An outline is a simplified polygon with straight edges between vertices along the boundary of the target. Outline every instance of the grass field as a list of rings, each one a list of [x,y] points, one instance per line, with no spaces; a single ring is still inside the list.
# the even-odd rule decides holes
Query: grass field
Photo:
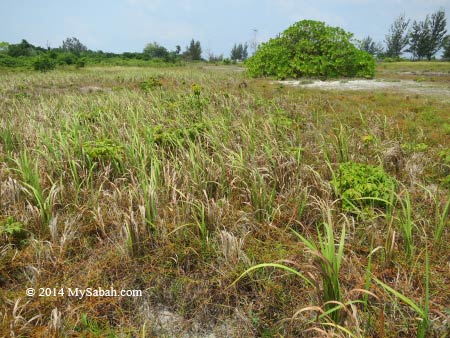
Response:
[[[285,86],[263,79],[249,79],[238,67],[214,67],[197,65],[175,68],[89,67],[79,70],[61,70],[43,74],[31,72],[0,73],[0,336],[27,337],[367,337],[448,337],[450,329],[450,240],[449,221],[450,199],[450,97],[407,94],[401,91],[323,91]],[[432,68],[440,86],[449,86],[450,63],[417,64],[392,63],[379,65],[379,78],[396,79],[421,76],[422,81],[433,81],[424,73]],[[68,295],[68,288],[143,290],[140,297],[76,297]],[[27,297],[26,289],[34,288],[36,295]]]

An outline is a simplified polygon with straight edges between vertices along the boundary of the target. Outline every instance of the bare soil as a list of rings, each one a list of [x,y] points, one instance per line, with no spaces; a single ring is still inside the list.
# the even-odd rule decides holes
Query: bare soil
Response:
[[[375,79],[377,80],[371,80],[362,79],[358,80],[340,80],[336,81],[304,80],[293,80],[277,81],[276,83],[290,86],[328,90],[391,90],[401,92],[405,92],[413,94],[419,94],[448,97],[450,100],[450,84],[433,84],[426,82],[420,82],[408,80],[402,80],[390,81]]]

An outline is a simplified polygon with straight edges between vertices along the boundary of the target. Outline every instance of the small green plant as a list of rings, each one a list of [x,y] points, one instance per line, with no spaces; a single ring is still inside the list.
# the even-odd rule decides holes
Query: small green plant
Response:
[[[161,77],[150,76],[147,80],[140,82],[139,86],[141,90],[148,91],[154,89],[156,89],[162,87]]]
[[[341,318],[340,311],[341,307],[339,304],[337,307],[335,302],[342,303],[342,293],[339,280],[339,273],[341,265],[344,247],[345,237],[345,225],[343,226],[338,247],[336,253],[336,246],[332,223],[331,222],[331,213],[328,209],[327,214],[328,218],[323,224],[324,233],[322,234],[318,229],[318,239],[319,245],[317,245],[312,241],[307,239],[298,233],[294,231],[295,235],[302,241],[311,252],[311,253],[317,257],[322,277],[323,287],[323,299],[327,313],[328,313],[335,323],[339,323]]]
[[[450,148],[445,148],[447,149],[444,149],[439,152],[439,156],[443,164],[448,165],[450,166]]]
[[[445,134],[450,136],[450,123],[445,123],[442,125],[442,129],[443,129]]]
[[[200,136],[207,130],[207,126],[203,123],[199,122],[192,125],[186,128],[165,128],[161,126],[157,126],[153,128],[153,140],[157,145],[164,146],[171,148],[179,146],[183,146],[188,140],[193,141]]]
[[[27,237],[27,232],[24,228],[22,223],[16,220],[11,216],[0,222],[0,235],[5,235],[8,241],[9,242],[19,246],[19,247],[23,245]]]
[[[361,138],[365,145],[369,145],[375,142],[376,139],[374,135],[365,135]]]
[[[97,140],[83,143],[82,148],[85,155],[89,163],[96,163],[107,164],[111,163],[115,169],[120,173],[123,169],[123,147],[115,142],[109,139],[101,139]]]
[[[198,97],[200,96],[202,91],[202,87],[201,86],[197,84],[193,84],[192,87],[192,91],[194,95]]]
[[[387,175],[381,167],[352,162],[340,164],[338,172],[333,179],[331,183],[342,200],[342,206],[343,210],[352,212],[357,210],[366,206],[376,206],[386,208],[390,199],[391,193],[395,188],[395,183],[394,179]]]
[[[403,144],[402,145],[402,149],[406,151],[413,152],[423,152],[427,150],[428,149],[428,145],[424,143],[419,143],[415,144],[411,143],[405,143]]]
[[[340,123],[339,129],[335,131],[334,140],[335,140],[334,144],[338,155],[339,162],[348,162],[349,160],[349,144],[350,136],[345,127],[341,124]]]
[[[101,117],[102,113],[101,110],[97,110],[99,109],[90,111],[82,112],[77,112],[76,115],[80,124],[91,124],[97,122],[98,122]]]
[[[75,331],[83,333],[83,336],[86,335],[90,337],[102,337],[106,336],[107,333],[110,333],[107,336],[111,336],[111,332],[107,332],[108,330],[106,330],[94,319],[88,318],[87,314],[83,313],[82,312],[80,320],[80,324],[75,327]]]

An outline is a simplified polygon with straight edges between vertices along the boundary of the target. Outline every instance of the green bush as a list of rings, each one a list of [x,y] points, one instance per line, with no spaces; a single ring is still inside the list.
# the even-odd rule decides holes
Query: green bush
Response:
[[[29,63],[29,58],[23,57],[12,57],[8,55],[2,54],[0,54],[0,66],[7,67],[16,68],[21,67],[25,67],[29,66],[30,62]]]
[[[55,64],[49,57],[45,56],[40,56],[34,61],[33,66],[36,71],[46,72],[55,68]]]
[[[395,189],[395,183],[394,179],[387,175],[381,167],[351,162],[340,164],[338,172],[332,181],[332,184],[342,199],[342,208],[346,211],[354,211],[356,207],[362,208],[366,206],[372,206],[387,207],[386,201],[390,201],[391,195]]]
[[[246,62],[250,76],[256,77],[265,76],[274,76],[280,79],[288,78],[311,77],[331,78],[343,76],[348,77],[359,77],[372,78],[375,73],[375,59],[368,53],[360,50],[351,43],[352,34],[340,28],[327,26],[325,23],[311,20],[304,20],[294,24],[277,37],[261,45],[256,53]]]
[[[142,90],[147,91],[157,88],[161,88],[162,86],[161,77],[154,76],[150,76],[147,80],[140,82],[139,86]]]
[[[77,69],[84,68],[86,64],[86,59],[84,58],[80,58],[75,62],[75,66]]]
[[[165,147],[172,147],[181,146],[185,144],[187,140],[194,141],[199,137],[207,130],[207,126],[203,123],[199,122],[200,123],[195,123],[191,126],[183,128],[165,128],[161,126],[157,126],[153,128],[153,140],[155,144]]]
[[[97,140],[83,143],[82,148],[87,160],[91,164],[96,163],[107,164],[111,164],[116,172],[123,172],[123,147],[115,142],[111,140],[107,139],[99,139]]]

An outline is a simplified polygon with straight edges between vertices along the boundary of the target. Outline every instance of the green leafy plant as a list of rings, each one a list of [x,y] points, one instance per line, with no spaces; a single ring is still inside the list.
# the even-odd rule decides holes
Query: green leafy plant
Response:
[[[102,113],[101,110],[97,110],[99,109],[90,111],[82,112],[77,112],[76,115],[80,124],[91,124],[99,121],[101,117]]]
[[[8,241],[18,246],[22,246],[27,237],[27,232],[24,228],[22,223],[16,220],[11,216],[0,222],[0,235],[5,235]]]
[[[424,143],[416,143],[418,144],[410,143],[406,143],[402,144],[402,149],[409,152],[423,152],[427,150],[428,149],[428,145]]]
[[[200,96],[201,94],[202,88],[201,86],[197,84],[193,84],[192,87],[192,91],[195,96]]]
[[[111,163],[116,171],[121,172],[123,169],[123,147],[115,142],[109,139],[101,139],[97,140],[83,143],[82,148],[85,155],[89,163],[97,163],[106,164]]]
[[[199,122],[192,125],[186,128],[165,128],[161,126],[157,126],[153,128],[153,141],[158,145],[170,147],[183,146],[187,140],[193,141],[199,136],[203,134],[207,130],[207,126],[203,123]]]
[[[358,207],[362,208],[366,206],[371,206],[386,207],[390,199],[391,193],[395,188],[395,183],[394,179],[387,175],[381,167],[352,162],[347,162],[340,165],[337,173],[331,182],[342,201],[342,208],[346,211],[356,211]]]
[[[34,61],[33,66],[34,70],[40,71],[42,72],[46,72],[55,68],[55,63],[51,59],[46,56],[40,56]]]
[[[444,149],[439,152],[439,156],[444,165],[449,165],[450,167],[450,148],[445,148],[447,149]]]
[[[375,62],[373,57],[369,54],[356,48],[351,41],[353,34],[349,33],[338,27],[331,27],[322,22],[310,20],[304,20],[294,24],[277,37],[261,45],[253,56],[246,62],[249,74],[254,77],[265,76],[274,76],[281,79],[288,78],[311,77],[321,77],[330,78],[342,76],[349,77],[362,77],[373,78],[375,70]]]
[[[150,76],[147,80],[140,82],[139,86],[142,90],[147,91],[158,88],[162,87],[161,77]]]

